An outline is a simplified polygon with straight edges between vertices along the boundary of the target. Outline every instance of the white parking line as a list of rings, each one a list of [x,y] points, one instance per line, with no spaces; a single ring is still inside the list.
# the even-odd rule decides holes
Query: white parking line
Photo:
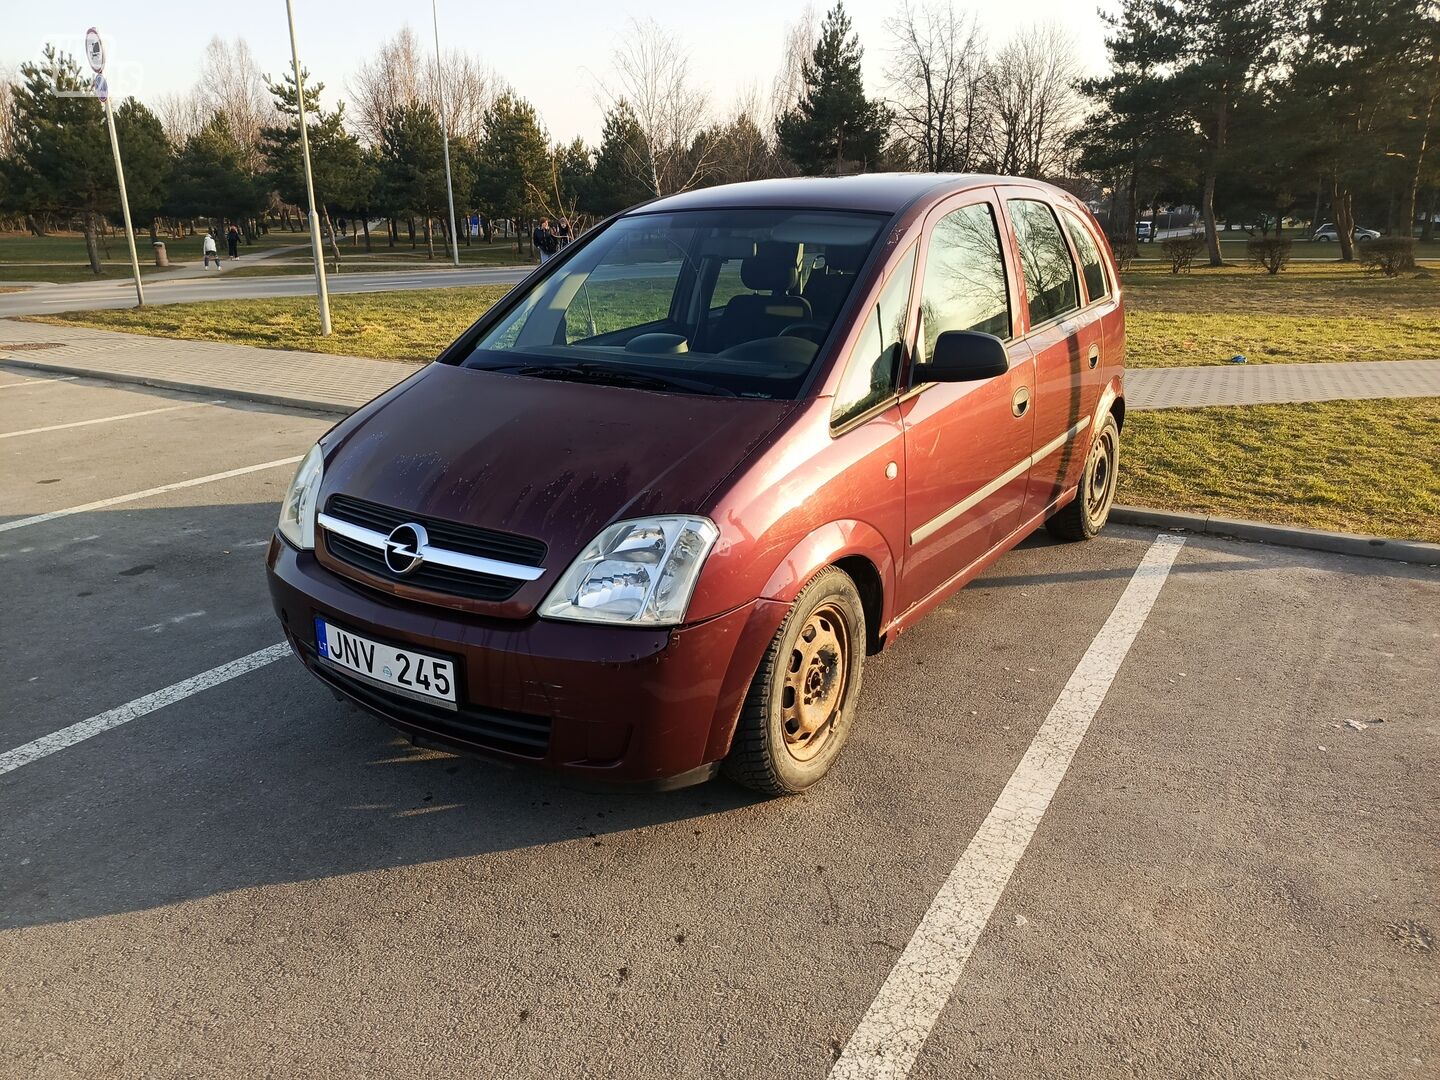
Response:
[[[289,645],[282,642],[227,663],[25,744],[0,755],[0,776],[97,735],[271,663],[290,652]]]
[[[964,968],[1015,867],[1023,855],[1119,669],[1147,617],[1185,540],[1161,533],[1149,547],[1116,606],[1092,642],[1002,793],[941,889],[831,1071],[829,1080],[899,1080],[910,1073],[930,1032],[958,983]]]
[[[201,407],[207,405],[223,405],[223,399],[214,401],[191,403],[114,415],[110,416],[16,431],[0,433],[0,439],[4,439],[123,420]]]
[[[150,497],[171,491],[222,480],[259,471],[297,463],[301,460],[301,456],[294,456],[208,475],[140,491],[16,520],[0,524],[0,532],[7,531],[45,522],[66,516],[105,508]]]
[[[5,389],[45,383],[49,383],[78,380],[80,376],[61,376],[63,377],[45,378],[32,378],[12,383],[0,384],[0,389]]]

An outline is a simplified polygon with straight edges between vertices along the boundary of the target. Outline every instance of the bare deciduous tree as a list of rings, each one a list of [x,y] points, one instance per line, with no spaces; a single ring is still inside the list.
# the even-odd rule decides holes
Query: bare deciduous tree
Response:
[[[160,120],[168,141],[177,150],[183,147],[187,140],[200,131],[209,117],[206,107],[196,90],[183,93],[178,92],[161,95],[156,99],[154,111]]]
[[[614,73],[611,85],[601,85],[602,105],[613,107],[621,101],[627,102],[640,127],[642,159],[630,164],[635,177],[657,196],[693,187],[709,166],[712,150],[706,124],[708,109],[706,94],[691,82],[688,54],[672,34],[651,20],[631,20],[624,38],[612,57]]]
[[[350,94],[349,118],[361,140],[372,145],[378,143],[388,115],[396,109],[420,102],[447,116],[451,135],[479,142],[485,112],[505,86],[498,76],[469,53],[454,48],[443,54],[441,75],[437,81],[435,57],[408,25],[384,42],[372,57],[360,62],[347,84]],[[446,109],[439,108],[438,86],[444,87]]]
[[[258,162],[262,127],[274,122],[274,105],[259,67],[246,41],[242,37],[228,43],[216,35],[207,45],[201,78],[195,92],[205,119],[217,112],[224,112],[237,141]]]
[[[913,8],[907,2],[899,14],[885,23],[893,39],[889,77],[889,101],[897,139],[917,168],[927,171],[968,171],[976,167],[977,158],[988,139],[987,78],[986,42],[975,18],[964,19],[949,3]]]
[[[1082,105],[1077,88],[1080,72],[1072,38],[1055,24],[1041,24],[1016,35],[996,56],[989,82],[989,97],[993,120],[990,154],[994,170],[1002,174],[1043,178],[1061,176],[1069,170],[1073,154],[1069,138],[1082,116]]]
[[[805,89],[804,65],[809,61],[819,35],[820,18],[812,3],[807,3],[796,21],[787,27],[782,47],[781,61],[773,82],[767,127],[773,128],[776,120],[795,109]]]
[[[705,181],[711,183],[730,183],[763,179],[783,175],[784,167],[759,90],[753,85],[738,95],[729,117],[713,131],[711,165]]]
[[[15,117],[12,107],[12,89],[16,81],[11,71],[0,71],[0,160],[6,159],[12,156],[15,146]]]

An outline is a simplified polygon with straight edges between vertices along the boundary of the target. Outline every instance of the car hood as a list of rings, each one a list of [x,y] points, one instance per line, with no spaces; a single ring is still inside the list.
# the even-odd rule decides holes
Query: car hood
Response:
[[[785,417],[793,402],[664,393],[479,371],[434,363],[391,399],[341,425],[327,442],[321,505],[338,492],[410,513],[540,539],[547,545],[544,577],[520,590],[502,613],[516,615],[532,610],[575,556],[604,526],[616,520],[648,515],[699,512],[712,492]]]

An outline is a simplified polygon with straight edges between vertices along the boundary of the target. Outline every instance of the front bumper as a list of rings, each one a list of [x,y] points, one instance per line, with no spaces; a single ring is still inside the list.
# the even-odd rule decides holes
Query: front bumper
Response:
[[[673,629],[615,627],[542,620],[498,620],[404,601],[361,587],[319,565],[312,552],[299,552],[276,536],[266,558],[272,601],[290,642],[308,669],[334,690],[419,740],[506,761],[541,765],[592,781],[652,785],[707,778],[727,751],[741,704],[765,649],[786,613],[785,604],[761,599],[701,623]],[[459,709],[452,711],[404,698],[352,678],[316,657],[314,617],[319,615],[360,634],[450,658],[456,663]]]

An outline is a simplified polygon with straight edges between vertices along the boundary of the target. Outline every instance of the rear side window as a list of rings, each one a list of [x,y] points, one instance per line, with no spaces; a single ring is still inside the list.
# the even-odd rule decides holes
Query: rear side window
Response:
[[[1017,237],[1021,267],[1027,291],[1030,322],[1032,326],[1052,320],[1078,308],[1079,304],[1076,270],[1053,210],[1046,203],[1034,200],[1011,200],[1007,204]]]
[[[1088,300],[1092,302],[1104,298],[1109,292],[1106,275],[1100,250],[1089,229],[1070,211],[1062,210],[1062,218],[1079,257]]]
[[[862,336],[851,356],[836,393],[832,414],[832,423],[838,425],[859,416],[894,395],[898,382],[916,253],[913,248],[887,281],[876,304],[867,315]]]
[[[957,330],[982,331],[1005,339],[1011,336],[1011,324],[1007,284],[994,212],[988,203],[978,203],[952,211],[936,223],[929,242],[922,286],[921,310],[924,356],[930,356],[941,333]]]

